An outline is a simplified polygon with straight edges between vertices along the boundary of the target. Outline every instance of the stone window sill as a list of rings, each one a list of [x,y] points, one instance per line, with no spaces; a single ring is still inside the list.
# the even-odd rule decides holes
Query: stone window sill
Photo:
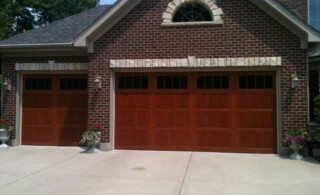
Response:
[[[224,23],[221,21],[214,21],[212,22],[178,22],[162,23],[161,26],[194,26],[198,25],[196,26],[201,25],[221,25]]]

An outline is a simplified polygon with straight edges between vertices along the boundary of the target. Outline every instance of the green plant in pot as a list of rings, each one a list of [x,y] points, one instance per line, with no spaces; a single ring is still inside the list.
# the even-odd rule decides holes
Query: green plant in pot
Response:
[[[0,148],[6,148],[10,147],[6,144],[5,144],[8,139],[9,141],[11,130],[12,132],[12,127],[7,123],[5,119],[1,118],[0,119],[0,139],[1,143]]]
[[[101,132],[103,131],[105,127],[97,123],[95,126],[90,127],[82,134],[82,138],[80,142],[80,144],[87,144],[87,148],[86,152],[89,153],[95,153],[99,151],[96,147],[96,146],[100,141],[101,136]]]
[[[300,153],[299,155],[299,150],[303,148],[307,137],[309,136],[309,133],[305,130],[298,128],[293,128],[287,131],[287,141],[289,145],[289,147],[295,152],[289,156],[291,157],[289,158],[297,160],[302,159],[303,159],[302,155]]]

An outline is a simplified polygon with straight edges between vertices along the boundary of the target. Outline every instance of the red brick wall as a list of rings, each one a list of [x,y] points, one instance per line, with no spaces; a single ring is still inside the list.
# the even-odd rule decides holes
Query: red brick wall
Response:
[[[48,63],[49,60],[53,60],[56,62],[88,62],[88,57],[18,57],[20,58],[14,57],[3,57],[3,78],[9,78],[11,79],[12,89],[10,92],[5,91],[3,95],[3,110],[2,114],[5,119],[7,119],[10,125],[15,126],[16,110],[16,92],[17,88],[16,77],[16,72],[14,71],[15,67],[15,63]]]
[[[273,56],[282,56],[281,81],[282,99],[281,97],[282,111],[281,113],[283,133],[289,128],[298,126],[305,128],[307,123],[307,71],[306,67],[307,51],[300,49],[300,39],[293,34],[278,23],[248,0],[217,0],[218,6],[222,8],[224,13],[222,17],[224,24],[213,26],[195,26],[161,27],[162,14],[165,10],[170,0],[144,0],[133,10],[115,26],[95,43],[95,53],[89,57],[90,68],[89,73],[90,82],[92,83],[94,75],[98,74],[103,76],[102,83],[102,89],[97,93],[91,83],[89,91],[89,119],[90,123],[101,121],[108,126],[110,125],[110,117],[109,113],[110,103],[110,78],[109,59],[173,58],[185,58],[188,56],[195,56],[199,58],[244,57]],[[297,71],[300,82],[299,86],[296,90],[291,90],[291,75]],[[109,141],[109,132],[104,132],[102,142]]]
[[[293,11],[297,14],[307,22],[308,22],[308,0],[277,0],[280,2],[290,9],[291,10],[295,10]]]
[[[277,56],[282,56],[281,81],[282,99],[281,97],[282,110],[281,114],[283,133],[289,128],[297,126],[306,128],[307,120],[307,71],[306,67],[307,51],[300,49],[300,39],[283,27],[248,0],[230,0],[226,1],[218,0],[218,4],[224,11],[223,19],[224,25],[208,26],[197,26],[161,27],[162,15],[170,0],[143,0],[140,4],[108,32],[95,43],[95,53],[89,56],[89,124],[100,123],[108,128],[103,134],[103,142],[109,142],[110,110],[110,78],[109,59],[170,58],[185,58],[189,56],[195,56],[199,58],[242,57]],[[3,58],[4,77],[10,77],[13,85],[12,91],[4,95],[4,117],[8,119],[11,125],[15,124],[16,110],[16,81],[14,69],[14,63],[31,62],[46,62],[51,59],[60,62],[81,62],[88,61],[87,57],[32,57],[28,58]],[[296,72],[301,82],[297,90],[291,90],[291,75]],[[102,77],[102,89],[97,91],[94,86],[94,78],[97,74]]]

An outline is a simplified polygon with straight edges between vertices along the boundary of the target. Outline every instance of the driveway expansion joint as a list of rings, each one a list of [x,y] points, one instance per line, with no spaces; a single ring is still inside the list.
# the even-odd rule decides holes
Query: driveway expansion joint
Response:
[[[53,167],[57,165],[61,164],[70,160],[76,157],[79,154],[77,154],[70,156],[70,157],[58,162],[51,165],[38,170],[34,172],[19,178],[15,180],[5,184],[1,186],[0,185],[0,189],[7,186],[11,185],[19,181],[32,176],[37,174],[45,170]]]
[[[181,195],[182,190],[186,177],[187,173],[189,169],[190,164],[193,153],[192,151],[190,154],[190,156],[188,162],[188,164],[183,178],[179,191],[179,195]]]

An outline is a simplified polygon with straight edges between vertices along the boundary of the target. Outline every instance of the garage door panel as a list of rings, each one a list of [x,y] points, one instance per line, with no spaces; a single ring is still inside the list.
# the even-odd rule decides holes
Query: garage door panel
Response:
[[[243,111],[238,113],[239,117],[239,128],[271,128],[271,130],[274,126],[274,115],[272,111],[246,111],[248,112]]]
[[[126,149],[169,150],[189,150],[235,152],[247,152],[270,153],[275,152],[275,118],[276,111],[275,107],[276,99],[273,81],[275,74],[270,72],[243,72],[233,72],[193,73],[142,73],[147,79],[148,84],[145,88],[136,90],[124,87],[117,82],[120,77],[139,77],[139,73],[116,73],[116,89],[115,148]],[[182,77],[185,82],[181,83]]]
[[[145,146],[149,145],[150,138],[149,135],[149,130],[147,129],[138,129],[134,128],[126,129],[118,128],[116,134],[116,145],[117,147],[126,146]]]
[[[83,108],[87,109],[88,101],[88,99],[87,94],[82,94],[84,93],[78,94],[69,94],[61,93],[57,98],[57,107],[62,108]]]
[[[190,98],[189,94],[155,94],[154,100],[155,104],[155,108],[171,108],[169,109],[189,108],[190,106]]]
[[[30,109],[25,109],[23,112],[23,117],[24,115],[23,121],[23,125],[45,125],[52,124],[53,122],[52,115],[53,117],[53,112],[52,110],[44,109],[36,109],[38,110]]]
[[[67,125],[69,126],[65,127],[67,126],[60,126],[62,127],[58,128],[62,130],[58,132],[57,136],[59,137],[59,141],[58,145],[62,145],[69,144],[75,146],[79,144],[79,140],[81,140],[81,137],[82,133],[87,129],[82,127],[84,126]]]
[[[157,129],[155,131],[155,135],[156,139],[155,141],[156,145],[173,146],[189,146],[191,145],[191,141],[190,137],[192,137],[192,136],[189,130],[183,130],[177,129],[173,130],[163,129]]]
[[[199,127],[231,127],[231,121],[230,112],[222,111],[213,111],[211,112],[197,112],[196,115],[196,126]]]
[[[117,114],[116,125],[120,127],[148,127],[149,123],[149,119],[150,115],[148,111],[130,111],[126,110],[128,111],[118,111]]]
[[[23,99],[23,107],[26,108],[51,108],[54,106],[53,103],[53,98],[52,94],[40,94],[42,95],[36,94],[24,94]]]
[[[273,144],[274,136],[273,130],[268,130],[256,129],[254,130],[241,130],[240,129],[238,138],[239,146],[243,148],[273,148]]]
[[[118,95],[117,93],[116,106],[119,110],[122,109],[135,109],[133,108],[141,109],[145,108],[145,109],[150,107],[149,103],[150,99],[150,96],[151,95],[142,93],[143,94],[127,93],[119,93]]]
[[[232,147],[232,132],[230,131],[215,129],[216,130],[211,130],[203,131],[205,130],[199,131],[197,131],[197,146],[202,147]]]
[[[273,108],[275,102],[274,94],[272,93],[249,93],[241,94],[241,92],[238,96],[238,108],[241,109],[268,109]]]
[[[80,109],[73,109],[69,108],[71,109],[56,109],[56,124],[59,125],[65,125],[63,124],[70,125],[80,125],[84,126],[87,124],[87,120],[88,116],[86,110]]]
[[[154,112],[154,118],[156,127],[188,127],[190,124],[190,115],[189,111],[156,111],[158,112]]]
[[[230,103],[230,96],[229,94],[217,93],[219,94],[205,93],[200,93],[202,94],[197,94],[195,95],[196,101],[195,100],[196,104],[195,107],[198,109],[214,109],[212,108],[218,109],[229,108],[230,106],[229,101]]]
[[[25,144],[40,143],[38,144],[44,143],[48,143],[52,142],[53,137],[54,133],[53,132],[54,130],[55,129],[50,126],[40,126],[36,127],[32,126],[33,127],[24,126],[24,130],[22,134]]]
[[[22,114],[22,144],[34,145],[65,146],[73,146],[78,145],[82,134],[87,128],[88,112],[87,75],[24,75]],[[68,80],[69,85],[64,85],[67,83],[61,83],[62,80]],[[78,81],[83,83],[78,86]]]

